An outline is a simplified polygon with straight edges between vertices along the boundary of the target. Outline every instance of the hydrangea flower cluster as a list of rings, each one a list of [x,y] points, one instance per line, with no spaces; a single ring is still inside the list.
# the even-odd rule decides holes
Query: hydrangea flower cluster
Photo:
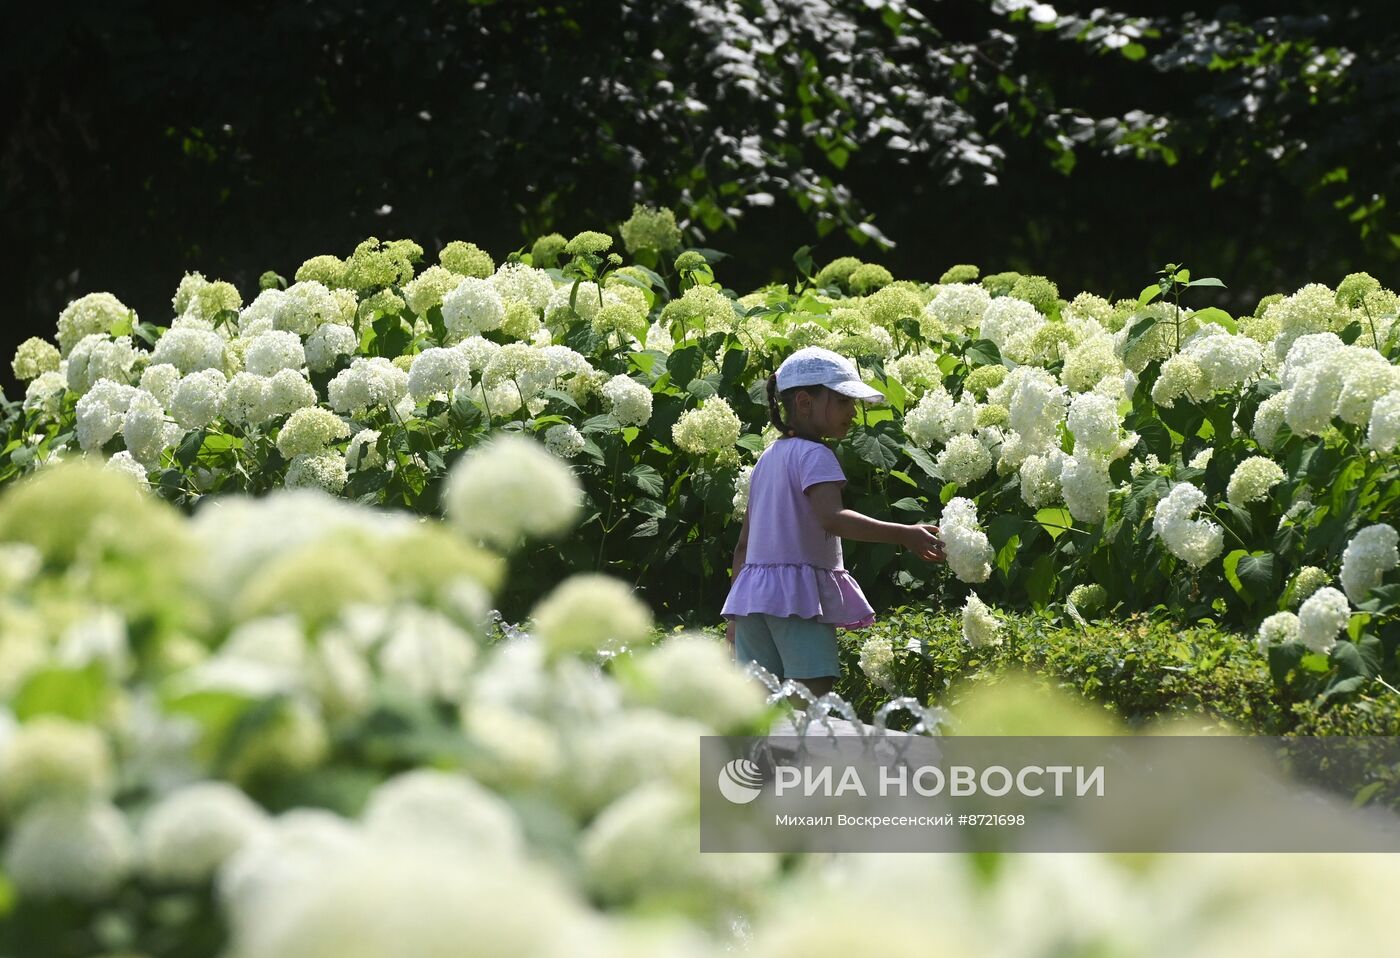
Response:
[[[981,647],[1001,643],[999,633],[1003,625],[989,607],[974,592],[970,592],[962,609],[962,634],[965,641],[973,647]]]
[[[1266,499],[1271,488],[1285,479],[1282,468],[1269,457],[1254,456],[1241,461],[1232,474],[1227,487],[1226,496],[1231,505],[1242,506]]]
[[[1195,569],[1200,569],[1216,557],[1223,549],[1223,530],[1219,525],[1206,519],[1192,518],[1193,513],[1206,504],[1206,495],[1192,483],[1180,482],[1172,487],[1167,496],[1158,503],[1153,519],[1153,530],[1172,554],[1186,562]]]
[[[732,449],[740,435],[743,426],[727,402],[719,397],[712,396],[704,400],[699,408],[684,411],[673,426],[672,435],[678,447],[694,455],[709,455]]]
[[[1351,602],[1359,604],[1367,598],[1372,589],[1380,585],[1385,574],[1400,564],[1400,552],[1397,548],[1400,535],[1390,524],[1378,523],[1359,530],[1348,543],[1343,553],[1339,577],[1346,595]]]
[[[946,562],[960,581],[971,583],[983,582],[989,577],[994,554],[986,535],[978,525],[977,508],[973,501],[956,495],[945,506],[939,521],[940,537],[945,544]]]

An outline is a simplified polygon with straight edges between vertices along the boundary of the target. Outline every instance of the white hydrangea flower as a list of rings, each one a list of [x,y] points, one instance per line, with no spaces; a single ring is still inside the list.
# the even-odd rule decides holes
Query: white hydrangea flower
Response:
[[[669,330],[658,321],[649,327],[645,337],[645,348],[650,351],[660,352],[668,355],[674,350],[674,340]]]
[[[158,339],[152,353],[150,363],[155,364],[171,364],[184,375],[205,369],[223,369],[226,344],[223,337],[216,332],[184,326],[179,328],[171,328]]]
[[[142,822],[139,835],[143,873],[157,883],[169,885],[201,885],[212,877],[224,862],[246,845],[257,840],[268,826],[267,814],[236,787],[225,782],[204,781],[186,785],[161,798],[150,810]]]
[[[415,356],[409,371],[407,383],[408,392],[417,400],[421,402],[443,394],[451,394],[454,390],[469,384],[471,371],[467,354],[463,350],[437,347],[429,347]]]
[[[386,628],[387,638],[377,652],[376,663],[384,676],[419,698],[459,699],[465,691],[473,662],[476,657],[476,645],[469,635],[438,611],[408,606],[395,611]]]
[[[1367,435],[1367,444],[1370,448],[1382,453],[1391,453],[1400,441],[1400,389],[1386,394],[1377,399],[1372,408]]]
[[[1068,397],[1065,388],[1043,370],[1033,367],[1019,367],[1005,382],[1016,382],[1008,404],[1010,428],[1020,435],[1027,444],[1037,447],[1054,442],[1059,424],[1066,418]]]
[[[893,673],[895,658],[893,644],[888,636],[877,634],[865,640],[861,647],[859,658],[860,669],[869,680],[891,695],[899,694]]]
[[[443,297],[441,310],[449,342],[456,342],[500,327],[506,316],[506,309],[500,293],[491,281],[474,277],[465,277],[449,292]],[[473,356],[473,368],[483,368],[483,364],[476,362]]]
[[[244,355],[244,369],[249,373],[269,377],[283,369],[299,370],[307,363],[301,337],[289,331],[273,330],[259,335],[248,343]]]
[[[77,394],[85,394],[100,380],[105,379],[124,384],[130,384],[139,353],[132,347],[130,336],[122,336],[115,340],[104,334],[94,334],[85,337],[75,346],[67,358],[66,373],[68,388]]]
[[[254,300],[240,311],[238,329],[240,336],[249,338],[274,328],[277,315],[286,307],[287,293],[281,289],[270,288],[261,291]]]
[[[1194,360],[1203,375],[1206,389],[1212,392],[1229,389],[1245,384],[1259,375],[1264,363],[1264,353],[1262,345],[1247,336],[1230,334],[1213,325],[1191,335],[1183,345],[1183,352]]]
[[[672,427],[672,436],[678,448],[696,455],[705,455],[732,449],[739,438],[743,425],[725,400],[717,396],[711,396],[702,401],[700,408],[684,411]]]
[[[408,393],[408,375],[384,357],[356,357],[348,369],[343,370],[332,379],[327,387],[329,403],[335,411],[357,417],[364,415],[370,408],[393,407]]]
[[[553,371],[549,360],[544,351],[527,343],[511,343],[502,347],[492,355],[481,375],[481,385],[488,389],[509,385],[518,391],[521,401],[532,398],[549,386],[553,378]],[[494,402],[492,408],[497,409]]]
[[[403,287],[403,296],[409,307],[417,317],[424,317],[430,309],[443,303],[444,296],[455,289],[461,279],[458,275],[440,265],[432,265],[422,271]]]
[[[328,322],[320,326],[307,337],[303,346],[306,364],[311,372],[325,372],[333,368],[340,356],[353,354],[357,348],[359,340],[352,327]]]
[[[646,641],[652,626],[652,614],[648,607],[637,598],[631,586],[610,576],[589,573],[571,576],[557,587],[532,610],[537,636],[553,653],[615,651]]]
[[[179,369],[169,364],[160,364],[147,367],[139,379],[139,388],[153,394],[165,409],[169,407],[181,377]]]
[[[362,816],[365,829],[372,838],[392,842],[422,842],[432,846],[444,844],[456,852],[489,859],[517,854],[524,845],[520,824],[510,806],[500,797],[463,775],[426,768],[401,773],[380,785],[370,797]]]
[[[993,462],[991,454],[980,440],[969,434],[952,436],[935,461],[935,468],[941,479],[961,485],[968,485],[980,479],[992,470]]]
[[[341,322],[344,318],[345,303],[319,281],[309,280],[292,284],[278,302],[278,307],[272,315],[274,329],[294,333],[300,337],[306,337],[323,324]]]
[[[63,398],[68,389],[66,373],[62,371],[51,371],[42,373],[28,384],[23,402],[23,408],[25,412],[41,410],[50,416],[56,416],[61,409]]]
[[[948,420],[956,405],[951,396],[939,382],[927,390],[914,408],[906,412],[904,420],[904,431],[916,444],[925,449],[947,442],[951,435]]]
[[[543,310],[548,304],[555,290],[555,283],[545,271],[516,262],[502,263],[488,281],[503,300],[526,303],[536,310]]]
[[[1067,426],[1075,439],[1074,452],[1076,456],[1090,456],[1110,461],[1117,458],[1127,451],[1124,441],[1121,418],[1115,401],[1103,395],[1093,392],[1076,395],[1070,404],[1067,417]]]
[[[289,461],[300,455],[319,455],[325,452],[328,445],[340,439],[347,438],[350,434],[349,428],[340,417],[318,405],[295,410],[280,429],[277,441],[277,447],[282,456]]]
[[[1033,509],[1045,508],[1052,505],[1061,498],[1060,474],[1064,465],[1063,454],[1056,450],[1051,455],[1030,455],[1020,464],[1020,492],[1023,502]]]
[[[1292,295],[1268,305],[1262,317],[1266,325],[1275,326],[1279,331],[1271,344],[1278,361],[1283,361],[1298,338],[1306,335],[1341,330],[1346,325],[1347,311],[1337,303],[1334,291],[1322,284],[1307,284]]]
[[[158,400],[148,392],[138,389],[132,396],[123,421],[123,437],[128,450],[136,461],[149,469],[156,467],[164,450],[179,441],[184,432],[179,426],[167,420],[165,412]]]
[[[28,807],[66,799],[81,801],[109,796],[114,786],[113,762],[107,742],[100,731],[92,726],[57,717],[38,716],[22,724],[0,752],[0,804],[11,815]]]
[[[1206,503],[1206,495],[1191,483],[1181,482],[1173,486],[1166,497],[1159,501],[1153,519],[1153,530],[1172,554],[1199,570],[1223,550],[1223,529],[1217,524],[1205,519],[1191,519],[1192,514]]]
[[[985,289],[977,284],[958,284],[944,284],[924,309],[920,319],[921,334],[928,338],[941,329],[962,333],[981,326],[984,313],[993,301]]]
[[[292,459],[288,466],[284,481],[285,487],[289,489],[302,488],[321,489],[332,494],[339,494],[348,480],[348,472],[345,457],[334,451],[320,454],[310,455],[299,455]]]
[[[1215,452],[1214,447],[1206,447],[1195,454],[1187,463],[1188,467],[1194,469],[1206,469]]]
[[[76,435],[80,448],[88,452],[99,449],[121,430],[129,406],[139,391],[136,387],[108,379],[98,380],[78,401],[76,408]]]
[[[224,405],[224,397],[228,382],[220,370],[206,369],[183,377],[174,390],[168,406],[171,416],[180,427],[187,430],[196,430],[206,426],[219,416]]]
[[[584,451],[585,445],[585,440],[583,436],[572,424],[560,423],[550,426],[545,432],[545,445],[550,452],[562,459],[571,459]]]
[[[263,396],[262,421],[287,415],[299,409],[317,404],[317,396],[315,390],[303,373],[292,369],[282,369],[267,379]]]
[[[129,451],[121,450],[111,456],[104,465],[104,467],[129,477],[143,488],[149,488],[148,470],[135,459]]]
[[[973,591],[968,596],[962,611],[962,632],[964,640],[973,647],[981,647],[1000,643],[999,632],[1003,624],[992,611]]]
[[[1249,503],[1266,499],[1270,489],[1285,478],[1282,468],[1270,458],[1259,456],[1254,456],[1245,459],[1237,466],[1232,474],[1227,487],[1226,498],[1232,505],[1244,506]]]
[[[1346,595],[1352,603],[1358,604],[1366,599],[1370,592],[1380,584],[1386,572],[1400,565],[1400,550],[1396,550],[1400,535],[1390,524],[1378,523],[1363,528],[1354,535],[1344,550],[1339,577]]]
[[[512,547],[521,536],[557,536],[573,526],[581,504],[582,487],[568,466],[533,440],[502,433],[462,455],[449,474],[443,497],[447,516],[465,533],[499,547]]]
[[[1347,626],[1350,616],[1350,608],[1346,595],[1331,586],[1319,589],[1302,604],[1298,614],[1298,640],[1311,651],[1321,654],[1327,654],[1335,644],[1337,634]]]
[[[1257,632],[1257,646],[1261,654],[1266,654],[1270,647],[1297,641],[1299,637],[1299,617],[1291,612],[1280,612],[1269,616],[1262,621]]]
[[[992,341],[1002,352],[1014,334],[1033,335],[1046,321],[1045,317],[1032,305],[1022,300],[1007,296],[1002,296],[989,301],[983,312],[978,333],[980,338]]]
[[[945,505],[939,522],[940,536],[944,541],[947,564],[960,581],[971,583],[984,582],[990,575],[994,553],[985,534],[978,525],[976,504],[964,497],[954,497]]]
[[[1090,336],[1068,351],[1060,375],[1061,382],[1073,393],[1090,391],[1107,377],[1120,378],[1126,370],[1114,350],[1112,337],[1107,335]]]
[[[650,902],[682,900],[711,903],[748,901],[777,874],[778,857],[770,854],[699,854],[699,823],[694,800],[688,789],[667,783],[649,782],[618,799],[591,822],[579,841],[584,886],[600,901],[614,906],[633,905],[645,910]]]
[[[1352,425],[1366,426],[1369,422],[1374,404],[1380,397],[1400,389],[1400,369],[1393,365],[1382,355],[1369,347],[1356,356],[1356,361],[1343,370],[1343,384],[1333,410],[1335,416]]]
[[[702,635],[685,634],[668,638],[633,660],[634,667],[629,673],[629,698],[642,705],[663,708],[670,713],[697,720],[717,730],[729,730],[753,721],[764,713],[766,706],[763,689],[737,667],[724,643]]]
[[[742,518],[747,511],[751,487],[753,468],[752,464],[741,467],[735,478],[735,491],[732,501],[734,513],[735,518]]]
[[[1112,485],[1106,463],[1092,456],[1067,456],[1063,458],[1059,479],[1063,498],[1072,517],[1077,521],[1089,523],[1102,523],[1107,516]]]
[[[377,447],[381,434],[379,430],[365,429],[356,433],[351,439],[347,446],[345,457],[348,467],[354,469],[368,469],[383,465],[384,459]]]
[[[1177,400],[1183,397],[1196,404],[1210,397],[1210,390],[1206,376],[1194,357],[1184,352],[1169,357],[1163,364],[1151,392],[1152,401],[1159,407],[1171,409]]]
[[[577,284],[577,295],[573,293],[574,283],[566,283],[555,289],[544,309],[545,322],[556,327],[569,316],[573,315],[590,324],[602,306],[600,288],[593,282],[584,281]],[[573,306],[571,311],[570,304],[573,298]]]
[[[1257,409],[1251,431],[1252,436],[1262,449],[1271,450],[1276,446],[1278,430],[1284,421],[1284,413],[1289,401],[1289,391],[1283,390],[1266,398]]]
[[[1314,566],[1303,566],[1298,572],[1294,579],[1291,603],[1295,607],[1299,605],[1319,589],[1332,583],[1332,578],[1325,570]]]
[[[106,292],[97,292],[85,295],[69,303],[60,314],[57,323],[57,338],[62,355],[67,356],[78,342],[89,334],[109,332],[119,323],[128,321],[134,326],[138,320],[136,313],[111,294]]]
[[[99,901],[113,893],[129,875],[134,860],[133,840],[125,818],[117,808],[106,801],[65,801],[42,804],[25,814],[14,827],[7,843],[3,862],[5,874],[25,900],[59,897]]]

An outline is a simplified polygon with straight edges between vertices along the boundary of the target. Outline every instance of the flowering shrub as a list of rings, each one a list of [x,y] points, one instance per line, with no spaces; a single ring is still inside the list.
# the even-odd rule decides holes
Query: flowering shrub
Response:
[[[576,570],[624,577],[667,619],[714,615],[747,494],[747,469],[772,439],[763,382],[793,347],[817,343],[849,355],[890,403],[865,409],[839,447],[853,508],[913,520],[944,518],[950,563],[932,568],[886,545],[848,544],[847,561],[876,604],[923,599],[964,606],[972,584],[988,606],[1047,608],[1080,586],[1099,585],[1102,611],[1163,607],[1184,622],[1206,617],[1247,630],[1302,604],[1288,585],[1306,566],[1340,578],[1348,608],[1326,604],[1296,634],[1273,619],[1262,646],[1280,683],[1341,695],[1389,669],[1400,646],[1400,581],[1383,536],[1362,527],[1392,525],[1400,478],[1393,454],[1400,431],[1400,372],[1394,365],[1400,297],[1358,273],[1339,292],[1317,283],[1265,300],[1251,317],[1181,303],[1218,283],[1171,264],[1139,298],[1112,302],[1087,292],[1065,300],[1049,278],[955,267],[938,284],[904,280],[847,256],[816,270],[805,250],[796,257],[799,279],[732,298],[716,277],[715,253],[686,249],[669,262],[656,251],[675,236],[667,216],[642,210],[628,223],[622,248],[648,255],[628,265],[607,233],[547,237],[501,264],[470,243],[448,243],[430,266],[417,243],[369,239],[344,258],[322,254],[301,265],[290,285],[273,274],[247,303],[233,286],[190,273],[178,285],[168,326],[141,321],[111,293],[90,293],[62,311],[53,344],[31,339],[18,349],[13,369],[30,383],[0,456],[0,482],[80,453],[147,482],[159,496],[192,508],[211,496],[303,486],[433,516],[454,510],[444,478],[456,458],[503,433],[530,438],[583,484],[578,503],[559,501],[556,481],[534,475],[525,452],[500,472],[473,476],[472,487],[513,487],[479,514],[454,516],[477,540],[503,547],[498,518],[533,512],[543,528],[578,511],[579,525],[564,541],[530,540],[524,553],[535,583],[555,584]],[[511,578],[498,598],[507,613],[524,613],[530,591]]]

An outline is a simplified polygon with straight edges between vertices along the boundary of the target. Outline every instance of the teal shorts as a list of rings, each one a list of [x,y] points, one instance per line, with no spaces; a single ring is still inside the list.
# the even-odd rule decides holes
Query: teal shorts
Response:
[[[762,613],[734,616],[735,629],[736,661],[741,667],[751,661],[756,662],[781,680],[792,679],[799,680],[826,677],[840,677],[835,625],[794,616],[782,617]]]

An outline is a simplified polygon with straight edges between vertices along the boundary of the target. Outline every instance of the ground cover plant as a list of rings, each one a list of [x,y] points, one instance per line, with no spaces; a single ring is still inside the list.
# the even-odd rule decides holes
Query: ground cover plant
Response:
[[[269,272],[256,295],[192,273],[178,283],[168,325],[141,321],[111,293],[90,293],[62,311],[53,343],[33,338],[16,352],[14,371],[29,383],[0,456],[0,482],[35,472],[62,455],[100,456],[185,507],[228,492],[311,486],[369,503],[439,514],[446,471],[459,455],[501,431],[532,436],[572,463],[586,490],[584,521],[565,542],[537,544],[516,558],[546,583],[585,567],[626,578],[666,619],[706,618],[719,607],[751,462],[774,437],[761,394],[766,377],[793,347],[816,343],[848,354],[891,402],[868,410],[838,451],[848,476],[847,503],[864,511],[941,523],[949,544],[949,574],[922,567],[887,546],[851,545],[847,561],[876,603],[951,601],[985,624],[992,608],[1159,611],[1184,624],[1205,620],[1254,631],[1277,684],[1309,694],[1348,696],[1374,677],[1396,684],[1396,532],[1390,523],[1400,486],[1393,450],[1400,435],[1400,377],[1393,363],[1398,297],[1365,273],[1266,297],[1251,315],[1233,316],[1207,302],[1222,282],[1171,263],[1136,298],[1112,302],[1088,291],[1064,299],[1051,279],[955,265],[933,281],[897,279],[879,265],[844,257],[817,268],[805,250],[794,257],[794,282],[737,295],[722,286],[722,253],[679,249],[681,235],[670,213],[640,207],[619,229],[628,264],[605,233],[548,236],[500,261],[468,242],[447,243],[430,266],[415,242],[367,240],[346,256],[316,255],[299,266],[291,282]],[[508,576],[500,607],[518,618],[529,598]]]

